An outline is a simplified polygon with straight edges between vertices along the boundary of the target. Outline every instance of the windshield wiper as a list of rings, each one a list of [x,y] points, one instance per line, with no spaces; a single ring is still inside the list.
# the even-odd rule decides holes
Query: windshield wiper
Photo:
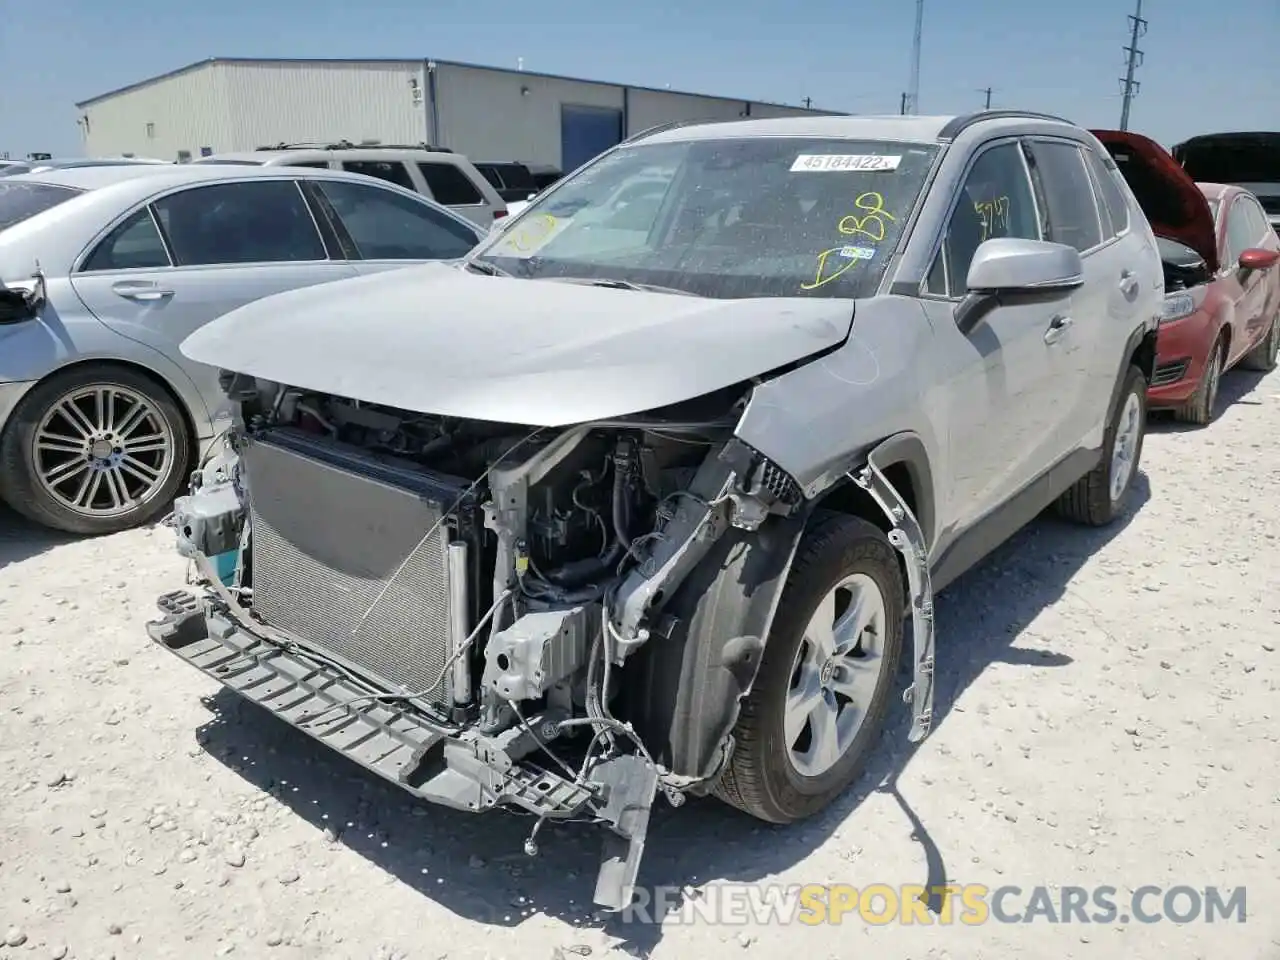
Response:
[[[551,280],[617,289],[622,289],[639,292],[656,292],[674,294],[685,296],[698,297],[699,295],[686,290],[650,284],[643,284],[621,279],[607,278],[587,278],[558,276],[541,278]]]
[[[490,262],[476,259],[467,261],[463,265],[485,275],[497,277],[513,277],[514,275]]]

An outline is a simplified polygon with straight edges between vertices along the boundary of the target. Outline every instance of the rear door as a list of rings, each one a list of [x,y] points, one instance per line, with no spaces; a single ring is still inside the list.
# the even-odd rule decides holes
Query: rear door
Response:
[[[121,218],[82,258],[71,276],[71,284],[88,309],[109,327],[174,359],[191,375],[215,421],[230,414],[227,402],[217,384],[217,370],[184,359],[178,345],[194,330],[232,309],[271,294],[357,275],[351,264],[331,259],[296,179],[254,179],[186,187],[159,197]]]
[[[346,256],[358,273],[367,274],[427,261],[458,259],[468,252],[485,236],[479,227],[417,198],[374,185],[318,179],[304,182],[304,189],[331,225]]]
[[[1044,239],[1070,246],[1079,251],[1084,268],[1084,284],[1072,293],[1066,307],[1071,326],[1050,350],[1050,373],[1059,402],[1051,424],[1054,447],[1066,452],[1100,445],[1120,360],[1130,332],[1141,324],[1138,313],[1147,299],[1140,294],[1154,282],[1113,230],[1110,213],[1099,203],[1082,144],[1073,140],[1036,137],[1026,143],[1042,219]]]
[[[953,469],[948,490],[957,532],[965,530],[1017,494],[1051,466],[1055,455],[1048,436],[1059,400],[1052,377],[1052,350],[1045,338],[1054,316],[1067,311],[1066,294],[1060,301],[1009,303],[992,310],[974,329],[964,334],[955,324],[955,308],[965,296],[967,271],[978,247],[985,240],[998,237],[1041,239],[1037,207],[1024,157],[1017,140],[1009,139],[983,146],[970,163],[930,271],[922,303],[938,334],[943,353],[952,358],[950,382],[943,387],[946,396],[956,398],[944,414]]]

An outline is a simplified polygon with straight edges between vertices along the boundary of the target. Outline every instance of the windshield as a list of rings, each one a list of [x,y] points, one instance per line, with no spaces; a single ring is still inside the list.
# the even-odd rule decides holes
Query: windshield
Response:
[[[688,141],[620,147],[536,200],[515,220],[478,249],[475,259],[520,277],[535,279],[574,278],[653,285],[716,298],[815,296],[856,298],[873,295],[917,198],[938,148],[925,144],[777,137]]]
[[[59,204],[77,195],[81,191],[71,188],[39,183],[11,181],[0,183],[0,230],[5,229]]]

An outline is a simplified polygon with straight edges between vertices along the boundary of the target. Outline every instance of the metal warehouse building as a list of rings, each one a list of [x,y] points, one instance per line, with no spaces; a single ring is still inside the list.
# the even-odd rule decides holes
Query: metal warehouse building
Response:
[[[572,169],[629,135],[661,123],[680,120],[762,118],[828,113],[820,110],[434,60],[328,60],[212,58],[76,104],[87,156],[131,155],[186,160],[213,153],[251,149],[281,142],[432,143],[481,160],[511,159]]]

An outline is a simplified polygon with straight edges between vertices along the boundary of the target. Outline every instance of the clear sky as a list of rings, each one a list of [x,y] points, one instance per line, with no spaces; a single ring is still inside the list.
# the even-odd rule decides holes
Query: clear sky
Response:
[[[208,4],[165,0],[11,0],[0,17],[0,58],[6,78],[0,100],[0,150],[18,158],[35,149],[61,155],[81,154],[74,102],[210,56],[267,57],[429,57],[511,67],[523,56],[525,69],[737,97],[797,103],[810,96],[815,106],[851,112],[896,112],[908,82],[914,0],[787,0],[647,0],[623,4],[565,0],[463,2],[459,0],[217,0]],[[1117,126],[1131,0],[1026,0],[925,0],[920,113],[955,113],[981,107],[990,85],[993,105],[1056,112],[1088,126]],[[1144,0],[1149,30],[1138,46],[1146,52],[1130,126],[1168,145],[1196,132],[1236,129],[1280,129],[1280,0]]]

